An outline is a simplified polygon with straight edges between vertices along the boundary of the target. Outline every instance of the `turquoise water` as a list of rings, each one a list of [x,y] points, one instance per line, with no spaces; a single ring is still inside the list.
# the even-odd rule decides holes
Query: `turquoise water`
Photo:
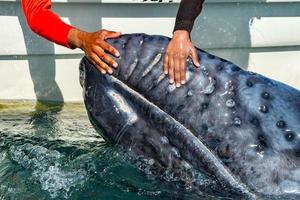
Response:
[[[161,175],[155,175],[143,162],[133,163],[126,154],[105,143],[89,122],[84,106],[80,104],[58,104],[22,102],[10,103],[0,103],[0,200],[15,200],[65,199],[144,199],[216,199],[216,197],[193,191],[191,185],[184,184],[170,172],[166,171]],[[196,174],[203,187],[210,187],[211,181],[200,174]]]

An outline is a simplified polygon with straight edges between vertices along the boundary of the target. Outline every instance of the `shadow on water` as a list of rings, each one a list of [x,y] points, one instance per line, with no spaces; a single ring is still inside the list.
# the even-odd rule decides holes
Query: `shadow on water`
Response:
[[[44,138],[55,137],[55,135],[53,135],[54,132],[57,128],[59,121],[56,117],[61,112],[63,108],[64,104],[63,102],[58,102],[54,101],[50,102],[44,101],[37,101],[33,112],[30,113],[30,119],[27,121],[33,126],[31,127],[35,129],[33,136],[37,136],[41,138]]]

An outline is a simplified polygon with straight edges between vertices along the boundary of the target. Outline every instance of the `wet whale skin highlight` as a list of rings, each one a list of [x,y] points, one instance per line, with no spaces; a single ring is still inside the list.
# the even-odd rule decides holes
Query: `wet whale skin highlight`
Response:
[[[197,48],[197,52],[201,62],[201,68],[196,68],[188,60],[187,73],[187,83],[179,88],[169,84],[168,79],[163,73],[162,66],[165,49],[170,39],[163,36],[152,36],[144,34],[129,34],[107,41],[119,50],[121,57],[116,59],[119,67],[112,76],[107,75],[103,76],[85,57],[80,63],[80,77],[86,108],[92,123],[107,141],[139,156],[143,156],[149,160],[149,164],[169,169],[181,168],[188,165],[213,177],[223,184],[232,188],[251,198],[256,198],[252,193],[277,196],[287,195],[298,196],[300,192],[300,92],[296,89],[258,74],[246,71],[228,61]]]

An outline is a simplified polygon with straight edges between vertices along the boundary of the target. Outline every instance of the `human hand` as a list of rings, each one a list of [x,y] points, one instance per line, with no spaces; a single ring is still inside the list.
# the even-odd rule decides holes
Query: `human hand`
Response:
[[[118,37],[122,34],[120,32],[116,32],[105,30],[103,29],[92,33],[81,31],[77,29],[71,29],[68,35],[68,42],[71,48],[78,48],[82,49],[85,53],[86,57],[93,63],[102,74],[106,74],[107,73],[112,74],[113,72],[112,67],[117,68],[118,64],[109,56],[106,54],[108,53],[116,57],[120,57],[120,53],[113,47],[104,40]]]
[[[176,87],[180,87],[182,85],[186,83],[186,62],[188,57],[191,57],[193,62],[195,66],[200,67],[199,58],[198,58],[196,50],[191,41],[188,32],[184,30],[178,30],[174,32],[172,40],[169,43],[167,47],[165,56],[164,57],[164,73],[169,76],[169,81],[172,85],[173,84],[175,79],[175,81]]]

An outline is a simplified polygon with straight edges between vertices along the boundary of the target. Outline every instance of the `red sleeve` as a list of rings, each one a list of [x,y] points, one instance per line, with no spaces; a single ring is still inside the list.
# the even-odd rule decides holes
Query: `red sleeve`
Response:
[[[63,22],[58,15],[51,11],[51,0],[22,0],[22,5],[25,16],[28,24],[32,30],[39,35],[51,41],[63,46],[70,48],[68,44],[67,39],[68,33],[73,27]]]

